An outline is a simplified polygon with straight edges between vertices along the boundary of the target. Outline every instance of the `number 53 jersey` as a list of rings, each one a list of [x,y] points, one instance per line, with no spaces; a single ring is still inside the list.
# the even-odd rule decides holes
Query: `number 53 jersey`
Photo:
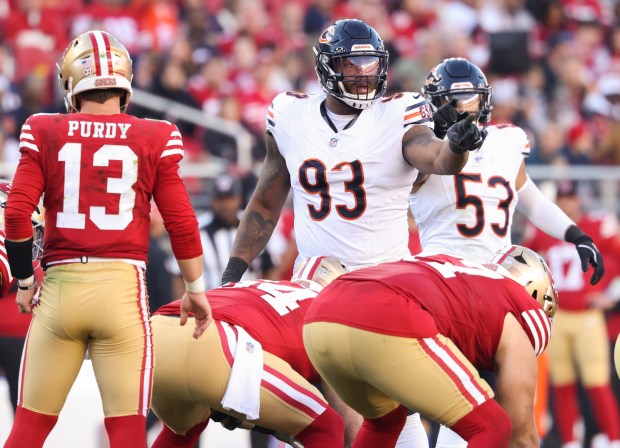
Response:
[[[511,125],[498,125],[488,127],[488,135],[480,149],[469,153],[468,162],[459,174],[452,176],[431,175],[418,191],[410,196],[409,201],[412,214],[417,224],[423,250],[460,256],[480,262],[487,262],[496,251],[511,243],[510,232],[517,201],[516,179],[523,160],[529,154],[530,148],[526,134],[522,129]]]
[[[349,268],[400,259],[409,254],[408,249],[407,197],[418,171],[403,158],[402,141],[405,132],[414,124],[432,125],[431,111],[427,102],[417,93],[401,93],[377,100],[339,132],[328,121],[324,95],[309,95],[293,92],[277,95],[268,111],[267,120],[267,132],[273,135],[281,154],[286,161],[293,193],[296,240],[301,258],[319,255],[328,255],[339,259]]]
[[[40,195],[44,192],[45,227],[43,263],[86,257],[118,258],[146,262],[150,227],[150,200],[154,197],[170,235],[175,254],[182,259],[193,258],[201,253],[196,217],[179,173],[178,162],[183,158],[183,145],[181,135],[175,125],[162,121],[140,119],[126,114],[112,115],[75,114],[39,114],[31,116],[22,127],[20,138],[21,159],[11,193],[14,207],[25,210],[33,209]],[[26,231],[20,219],[19,228],[7,230],[7,237],[16,239]]]

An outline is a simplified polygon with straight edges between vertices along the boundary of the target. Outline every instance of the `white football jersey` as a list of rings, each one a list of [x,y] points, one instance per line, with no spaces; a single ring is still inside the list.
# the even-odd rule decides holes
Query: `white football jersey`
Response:
[[[488,134],[482,146],[478,151],[470,152],[468,161],[460,174],[452,176],[432,175],[415,194],[410,195],[410,208],[418,226],[420,239],[423,250],[450,254],[481,262],[487,262],[496,251],[511,243],[511,228],[517,201],[516,178],[523,160],[529,155],[530,147],[526,134],[521,128],[510,125],[498,125],[487,128]]]
[[[433,127],[431,108],[418,93],[401,93],[377,100],[341,131],[337,133],[325,120],[325,94],[311,95],[288,91],[277,96],[267,112],[267,131],[274,136],[281,154],[285,158],[292,185],[295,218],[294,225],[299,254],[298,259],[317,255],[332,256],[340,260],[350,269],[387,261],[398,260],[409,254],[407,213],[408,195],[418,171],[404,160],[402,148],[403,136],[413,123]]]

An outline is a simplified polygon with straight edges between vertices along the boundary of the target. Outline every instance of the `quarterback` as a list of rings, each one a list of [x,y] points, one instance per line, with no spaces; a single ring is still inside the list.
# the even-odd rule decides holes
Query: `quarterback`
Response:
[[[533,416],[533,408],[536,379],[536,357],[546,348],[551,332],[551,319],[557,307],[557,298],[551,274],[542,258],[528,248],[509,246],[496,254],[491,263],[484,265],[468,260],[441,254],[423,253],[405,260],[356,270],[338,277],[316,297],[306,315],[303,333],[305,347],[312,362],[322,377],[344,401],[365,418],[354,444],[356,448],[393,447],[406,418],[406,408],[413,409],[430,418],[450,427],[468,442],[471,448],[502,448],[510,446],[537,446],[538,441]],[[478,374],[477,369],[495,369],[497,376],[497,401],[493,400],[493,391]]]
[[[5,208],[6,246],[11,272],[19,284],[16,300],[21,312],[34,314],[22,358],[19,396],[15,420],[5,448],[40,448],[55,425],[88,348],[92,360],[103,404],[106,428],[112,448],[144,448],[146,444],[145,418],[150,406],[153,363],[152,335],[145,278],[149,231],[150,200],[154,199],[161,213],[186,284],[181,323],[186,323],[188,310],[196,315],[194,337],[199,337],[211,321],[209,304],[205,296],[202,275],[202,252],[196,217],[177,169],[184,152],[181,134],[172,123],[141,119],[123,113],[131,97],[132,64],[127,50],[114,36],[102,31],[90,31],[78,36],[70,42],[59,63],[59,78],[68,114],[34,114],[22,126],[20,137],[21,157]],[[33,245],[31,215],[42,195],[47,216],[42,263],[46,271],[40,295],[35,297],[36,286],[31,259]]]

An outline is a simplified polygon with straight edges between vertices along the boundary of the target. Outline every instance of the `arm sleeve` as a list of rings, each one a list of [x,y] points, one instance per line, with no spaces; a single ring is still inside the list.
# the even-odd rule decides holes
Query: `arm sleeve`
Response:
[[[518,192],[518,201],[516,209],[527,217],[538,228],[552,237],[563,240],[568,227],[575,224],[558,206],[545,197],[532,180],[528,177],[523,187]]]
[[[203,254],[200,238],[197,219],[184,184],[180,176],[178,163],[182,158],[182,151],[175,150],[171,152],[167,150],[162,153],[157,169],[157,176],[153,193],[154,200],[162,216],[166,230],[169,234],[173,253],[178,261],[197,257]],[[175,126],[172,134],[180,136]]]

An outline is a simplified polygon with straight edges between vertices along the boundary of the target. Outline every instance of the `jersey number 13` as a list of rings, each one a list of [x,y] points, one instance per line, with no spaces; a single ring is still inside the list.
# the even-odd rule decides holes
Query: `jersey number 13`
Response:
[[[122,165],[122,176],[118,178],[107,178],[106,193],[119,194],[119,214],[107,213],[104,206],[89,206],[89,219],[101,230],[124,230],[132,220],[136,194],[132,187],[137,182],[138,168],[138,155],[127,146],[121,145],[104,144],[93,155],[93,166],[108,167],[110,161],[120,161]],[[65,163],[64,178],[63,207],[57,216],[57,227],[71,229],[85,229],[86,214],[78,211],[80,199],[80,177],[82,153],[82,144],[73,142],[64,144],[58,154],[58,160]]]

